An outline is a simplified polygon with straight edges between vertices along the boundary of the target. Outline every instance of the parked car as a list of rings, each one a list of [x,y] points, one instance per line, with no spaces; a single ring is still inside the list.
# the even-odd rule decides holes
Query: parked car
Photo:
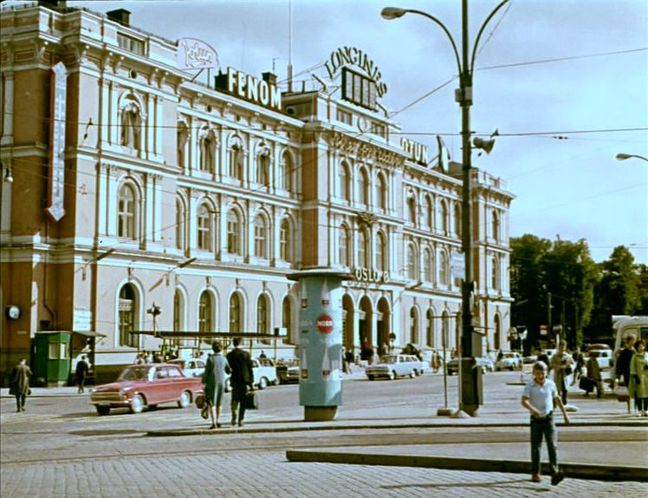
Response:
[[[186,376],[191,377],[202,377],[205,369],[206,361],[201,358],[191,358],[187,359],[174,359],[169,361],[168,363],[178,365],[182,368]]]
[[[537,360],[537,355],[529,355],[523,357],[523,364],[534,364]]]
[[[495,365],[495,370],[499,371],[500,370],[507,369],[512,371],[518,369],[522,369],[522,360],[521,355],[517,352],[503,352],[502,355]]]
[[[124,407],[129,408],[132,413],[140,413],[147,407],[151,408],[163,403],[176,402],[181,409],[189,406],[197,393],[202,391],[202,383],[200,378],[186,376],[178,364],[159,364],[133,365],[126,367],[115,382],[96,386],[91,392],[91,402],[95,407],[99,415],[108,415],[112,408]]]
[[[278,360],[276,368],[277,376],[280,384],[293,383],[299,383],[300,374],[300,370],[299,361],[297,358],[290,359]]]
[[[261,390],[266,388],[270,385],[275,385],[279,383],[276,367],[272,359],[266,358],[262,358],[258,359],[252,359],[254,378],[254,384]]]
[[[414,378],[417,374],[420,364],[419,360],[414,355],[395,354],[382,356],[378,364],[370,365],[365,368],[365,373],[370,381],[379,378],[385,378],[393,380],[399,377],[407,376]]]
[[[482,367],[482,372],[485,373],[494,371],[494,365],[491,359],[486,357],[476,357],[475,360],[477,365]],[[454,358],[447,363],[447,369],[448,375],[458,374],[459,366],[458,358]]]

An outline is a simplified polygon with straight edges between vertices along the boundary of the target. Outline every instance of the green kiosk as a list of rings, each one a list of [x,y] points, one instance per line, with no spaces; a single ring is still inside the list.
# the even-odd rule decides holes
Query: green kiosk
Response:
[[[69,331],[39,331],[35,333],[34,342],[34,350],[33,367],[34,383],[42,381],[48,386],[61,386],[67,383],[70,370],[70,348],[72,333]]]

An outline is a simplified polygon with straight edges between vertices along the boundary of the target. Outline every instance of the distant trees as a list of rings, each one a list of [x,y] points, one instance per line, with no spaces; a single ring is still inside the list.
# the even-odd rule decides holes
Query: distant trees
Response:
[[[541,340],[553,340],[552,330],[560,333],[570,347],[580,346],[584,343],[609,341],[611,337],[611,315],[616,314],[648,314],[648,268],[644,265],[636,265],[630,251],[624,246],[616,247],[608,260],[598,264],[592,260],[586,241],[582,239],[576,242],[558,240],[553,242],[530,234],[511,239],[511,293],[515,301],[512,306],[512,325],[526,325],[528,335],[524,345],[527,350]],[[541,335],[541,325],[548,327],[547,336]]]

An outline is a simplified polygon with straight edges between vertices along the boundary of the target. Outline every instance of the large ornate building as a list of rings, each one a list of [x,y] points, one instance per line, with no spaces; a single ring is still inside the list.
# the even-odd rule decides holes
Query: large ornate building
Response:
[[[300,290],[288,277],[293,271],[311,267],[334,268],[352,273],[343,299],[345,347],[357,350],[364,339],[374,347],[389,342],[398,347],[411,343],[424,350],[455,347],[462,295],[451,268],[452,257],[461,251],[461,165],[451,163],[446,170],[427,158],[424,146],[405,139],[375,102],[385,89],[366,54],[356,49],[342,49],[330,56],[332,77],[342,76],[345,91],[335,99],[322,87],[285,88],[282,93],[272,73],[257,78],[229,68],[208,84],[198,83],[177,62],[178,43],[131,27],[126,10],[114,11],[106,16],[85,10],[53,6],[56,1],[4,9],[1,16],[1,240],[2,316],[0,370],[5,371],[18,357],[28,355],[39,331],[66,330],[97,337],[93,361],[98,370],[131,362],[139,348],[156,348],[160,340],[129,332],[153,329],[182,332],[272,332],[283,329],[286,337],[276,343],[279,356],[292,356],[297,345]],[[507,348],[510,303],[509,280],[508,212],[512,197],[501,180],[477,169],[473,171],[474,262],[476,286],[474,313],[483,351]],[[158,317],[148,312],[154,304],[162,309]],[[252,348],[268,348],[268,343],[254,342]]]

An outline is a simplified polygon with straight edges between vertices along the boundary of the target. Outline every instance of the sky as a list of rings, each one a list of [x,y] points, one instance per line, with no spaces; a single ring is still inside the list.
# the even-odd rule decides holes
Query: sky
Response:
[[[614,158],[620,152],[648,157],[648,1],[638,0],[512,0],[489,22],[476,53],[471,128],[477,134],[501,133],[491,154],[473,155],[473,165],[503,179],[515,197],[510,209],[510,236],[529,233],[551,240],[586,240],[595,261],[606,260],[617,245],[627,245],[638,263],[648,264],[648,161],[637,159],[619,161]],[[442,134],[454,160],[461,160],[461,113],[454,97],[457,68],[450,42],[440,27],[423,16],[412,14],[390,21],[382,19],[379,12],[386,6],[419,9],[436,17],[448,28],[461,51],[461,0],[183,0],[141,0],[137,1],[68,1],[68,6],[83,6],[100,13],[123,7],[131,12],[131,25],[172,40],[184,37],[200,38],[216,49],[222,69],[230,66],[254,76],[273,69],[283,81],[290,55],[297,80],[306,79],[312,87],[315,78],[328,79],[323,64],[334,50],[345,45],[362,49],[376,63],[389,90],[380,101],[407,137],[436,149],[436,134]],[[472,0],[469,7],[470,49],[484,20],[497,5],[497,0]],[[413,105],[410,105],[436,88],[441,87]],[[292,37],[288,25],[292,11]]]

